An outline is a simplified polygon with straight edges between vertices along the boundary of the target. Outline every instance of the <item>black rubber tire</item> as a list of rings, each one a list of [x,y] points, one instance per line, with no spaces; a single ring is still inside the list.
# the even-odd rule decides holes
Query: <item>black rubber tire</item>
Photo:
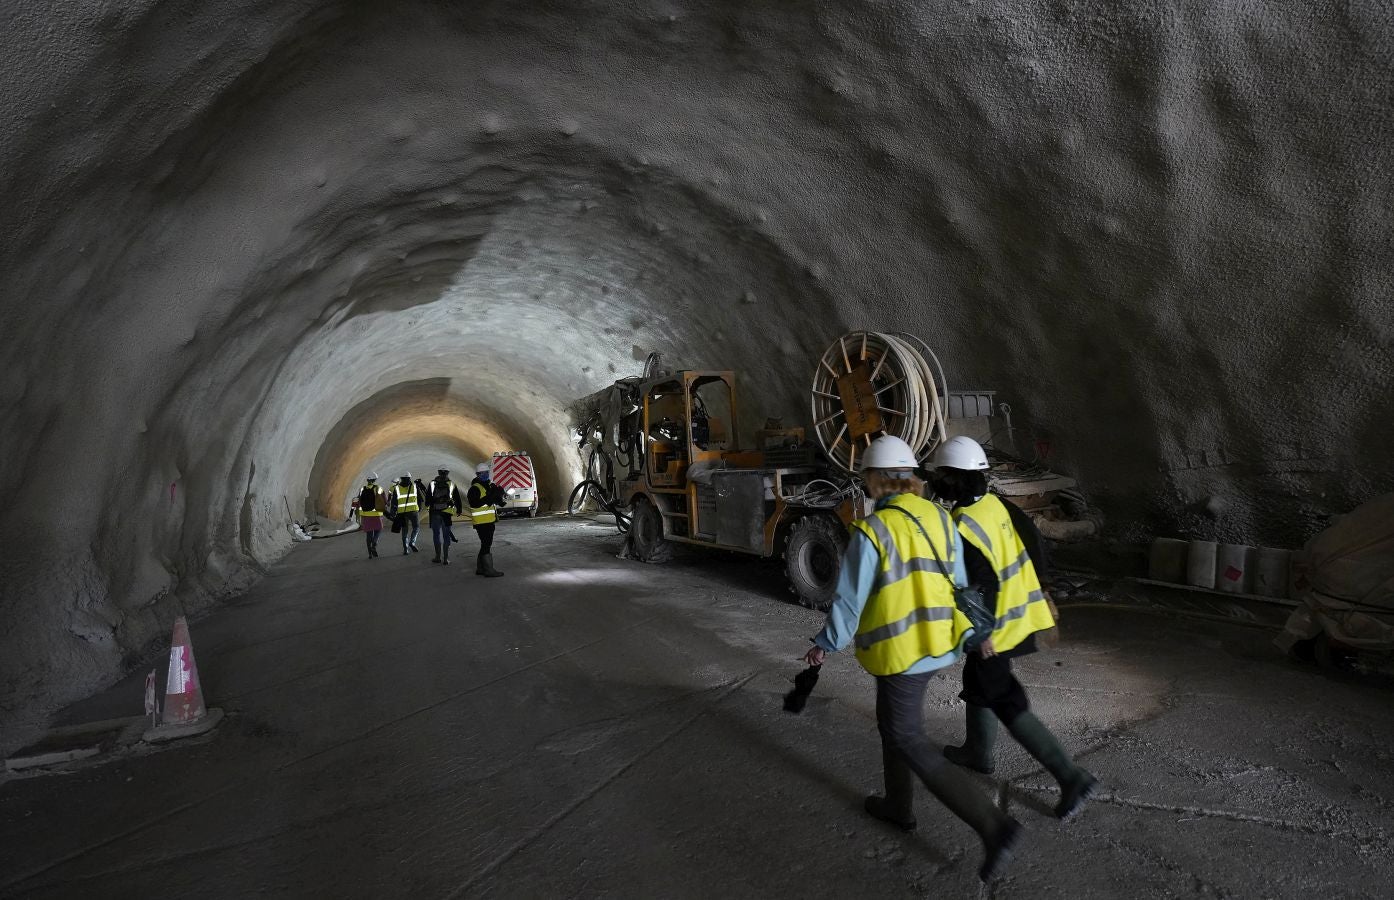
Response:
[[[1322,668],[1337,672],[1349,671],[1354,668],[1355,654],[1347,648],[1332,641],[1324,631],[1316,637],[1313,644],[1313,648],[1315,660]]]
[[[1307,664],[1313,664],[1317,663],[1315,646],[1316,642],[1315,638],[1296,640],[1289,649],[1287,654],[1295,661]]]
[[[669,561],[672,556],[673,544],[663,537],[663,519],[657,507],[647,498],[641,496],[634,499],[630,516],[628,535],[630,553],[635,559],[647,563],[663,563]]]
[[[848,536],[846,529],[835,515],[814,512],[801,518],[791,526],[785,550],[786,574],[790,588],[802,606],[825,612],[832,604],[843,554],[847,546]]]

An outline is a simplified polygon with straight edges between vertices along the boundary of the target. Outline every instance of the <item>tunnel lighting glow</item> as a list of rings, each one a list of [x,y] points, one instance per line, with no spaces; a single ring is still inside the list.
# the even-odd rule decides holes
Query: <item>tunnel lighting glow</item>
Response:
[[[584,567],[573,567],[536,573],[524,576],[530,581],[545,585],[564,587],[607,585],[643,585],[651,582],[638,572],[619,569],[603,569]]]

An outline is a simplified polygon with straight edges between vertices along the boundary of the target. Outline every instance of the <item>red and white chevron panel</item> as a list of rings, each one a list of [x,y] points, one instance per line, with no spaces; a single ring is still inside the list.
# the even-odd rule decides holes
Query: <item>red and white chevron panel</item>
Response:
[[[505,489],[517,488],[522,489],[529,489],[533,487],[533,472],[530,458],[525,455],[498,455],[494,457],[489,476],[494,483]]]

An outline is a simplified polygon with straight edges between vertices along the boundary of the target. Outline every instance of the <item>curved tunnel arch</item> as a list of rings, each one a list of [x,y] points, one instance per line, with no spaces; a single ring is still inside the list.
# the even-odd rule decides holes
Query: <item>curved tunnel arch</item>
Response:
[[[331,512],[366,465],[405,465],[420,452],[454,453],[459,462],[503,447],[533,451],[549,502],[576,476],[563,406],[633,371],[650,348],[677,364],[738,368],[747,425],[771,414],[802,422],[805,379],[827,340],[849,327],[916,330],[942,353],[954,386],[1007,390],[1024,417],[1052,423],[1058,458],[1102,495],[1128,534],[1187,527],[1218,536],[1290,536],[1380,486],[1394,409],[1380,336],[1392,326],[1378,296],[1392,227],[1376,213],[1390,186],[1361,148],[1388,146],[1360,131],[1365,102],[1340,84],[1390,84],[1377,57],[1303,19],[1219,23],[1201,16],[1151,23],[1118,11],[1111,31],[1010,1],[984,11],[908,3],[795,15],[736,3],[566,10],[295,2],[189,11],[147,0],[112,9],[78,3],[46,20],[16,18],[1,63],[20,128],[0,139],[12,229],[0,255],[8,313],[0,447],[14,463],[16,506],[84,510],[76,521],[45,525],[34,558],[9,565],[4,611],[23,647],[0,663],[0,693],[45,695],[59,670],[78,692],[165,631],[171,614],[231,593],[286,549],[285,509]],[[1274,62],[1232,35],[1281,36],[1349,49],[1340,60]],[[1368,211],[1364,223],[1297,197],[1344,197]],[[1343,320],[1341,332],[1292,334],[1283,322]],[[1217,50],[1199,59],[1172,32],[1183,25]],[[1366,422],[1352,446],[1337,439],[1348,421]]]
[[[383,484],[407,471],[427,482],[440,467],[450,468],[455,479],[465,478],[477,463],[489,461],[497,450],[528,449],[538,457],[535,462],[544,496],[551,497],[568,485],[577,467],[573,461],[557,455],[559,449],[543,437],[560,428],[566,438],[565,422],[553,422],[548,432],[533,423],[516,423],[454,391],[452,379],[438,378],[394,384],[354,407],[329,430],[320,443],[308,480],[306,513],[333,517],[370,471],[377,470]]]

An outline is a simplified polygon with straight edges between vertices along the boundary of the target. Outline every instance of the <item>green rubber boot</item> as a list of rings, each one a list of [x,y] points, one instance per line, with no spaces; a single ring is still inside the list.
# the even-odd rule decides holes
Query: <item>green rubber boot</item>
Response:
[[[1027,752],[1045,767],[1060,785],[1061,798],[1054,811],[1057,818],[1066,820],[1078,813],[1097,789],[1097,780],[1087,771],[1075,764],[1058,740],[1034,714],[1024,711],[1008,724],[1008,730]]]
[[[990,708],[966,703],[966,738],[963,746],[944,746],[943,755],[951,762],[957,765],[989,776],[996,770],[993,750],[998,728],[998,719]]]
[[[952,767],[941,765],[929,773],[921,776],[931,793],[954,814],[977,832],[984,845],[984,860],[979,872],[980,878],[986,882],[997,878],[1006,867],[1023,836],[1022,828],[1016,821],[997,807],[983,790],[967,776]]]
[[[907,762],[899,754],[883,745],[884,796],[868,796],[863,807],[872,816],[908,832],[916,830],[917,822],[914,813],[914,799],[915,781],[913,772]]]
[[[491,553],[487,554],[481,554],[478,558],[476,574],[490,578],[503,577],[504,573],[497,571],[493,566]]]

